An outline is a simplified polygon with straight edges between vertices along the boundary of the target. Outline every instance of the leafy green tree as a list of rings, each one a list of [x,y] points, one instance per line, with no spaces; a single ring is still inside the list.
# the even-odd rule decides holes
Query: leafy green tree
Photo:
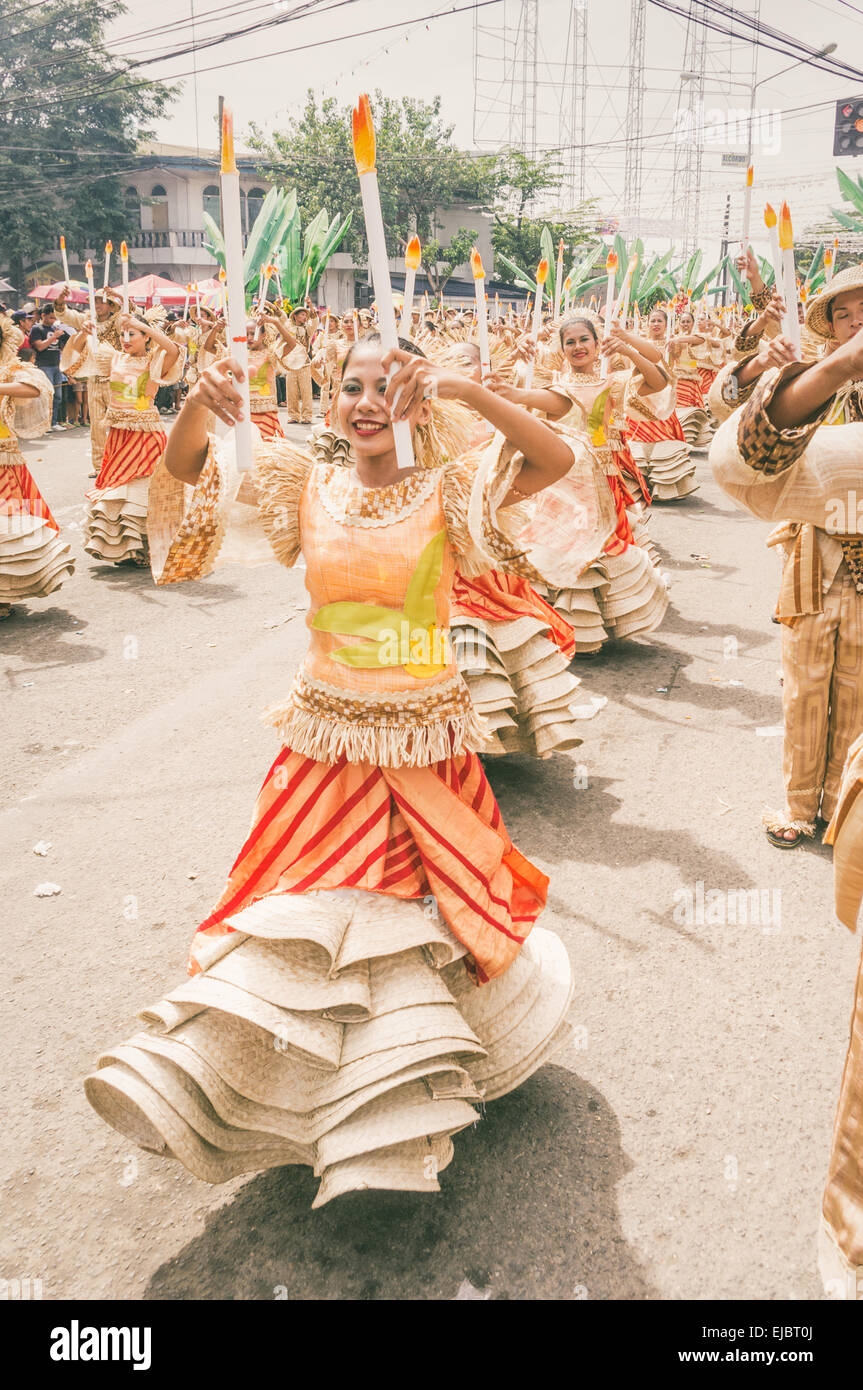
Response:
[[[391,256],[399,254],[415,231],[426,246],[435,236],[434,216],[436,208],[460,202],[484,205],[492,189],[493,160],[478,159],[457,148],[452,141],[453,127],[442,120],[440,97],[431,102],[408,98],[392,99],[377,91],[371,102],[376,131],[377,167],[383,216]],[[303,224],[325,208],[343,215],[353,213],[352,229],[344,246],[358,258],[364,253],[364,228],[361,198],[354,162],[351,137],[351,105],[342,106],[333,98],[318,99],[310,88],[302,115],[291,120],[285,130],[268,134],[253,126],[248,144],[261,155],[260,172],[281,187],[296,189]],[[439,262],[445,266],[444,247],[436,243]]]
[[[0,258],[16,287],[22,287],[26,273],[62,230],[70,251],[101,245],[110,237],[117,246],[129,227],[124,201],[124,172],[134,168],[138,143],[151,134],[150,124],[163,113],[174,92],[168,86],[140,80],[137,72],[105,47],[104,32],[127,9],[121,0],[46,0],[38,6],[7,1],[0,8]]]
[[[564,178],[559,163],[551,158],[535,160],[514,149],[507,149],[499,155],[486,175],[485,181],[492,189],[490,208],[494,222],[492,238],[494,251],[519,265],[536,267],[543,253],[541,240],[544,227],[548,228],[555,246],[563,239],[570,261],[575,250],[597,240],[594,229],[597,217],[594,200],[587,200],[563,217],[532,215],[531,209],[539,203],[546,204],[560,192]]]
[[[469,261],[471,252],[477,240],[477,229],[461,227],[451,236],[448,246],[443,246],[435,237],[428,240],[423,247],[423,269],[428,278],[432,291],[437,295],[442,294],[447,283],[459,266]]]

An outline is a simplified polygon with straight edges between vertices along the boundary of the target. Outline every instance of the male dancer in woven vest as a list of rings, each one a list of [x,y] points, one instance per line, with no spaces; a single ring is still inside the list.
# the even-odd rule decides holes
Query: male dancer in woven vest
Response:
[[[815,362],[794,362],[762,372],[747,402],[719,429],[709,455],[718,483],[735,501],[758,517],[780,523],[767,543],[780,545],[785,556],[777,614],[783,629],[784,774],[786,799],[783,811],[765,816],[767,836],[776,847],[793,849],[832,817],[848,746],[863,730],[863,471],[863,265],[841,272],[807,305],[806,326],[825,343],[825,355]],[[734,363],[716,381],[713,392],[727,390]],[[743,381],[757,366],[739,365],[738,378]]]

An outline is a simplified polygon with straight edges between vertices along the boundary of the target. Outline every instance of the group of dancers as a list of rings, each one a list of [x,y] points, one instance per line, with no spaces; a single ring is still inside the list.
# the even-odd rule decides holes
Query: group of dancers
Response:
[[[88,382],[97,479],[87,496],[85,549],[101,562],[150,564],[160,585],[206,576],[218,563],[305,558],[310,646],[287,694],[265,714],[280,742],[222,896],[191,941],[189,979],[140,1015],[148,1027],[104,1054],[85,1087],[94,1109],[123,1134],[213,1183],[282,1163],[308,1165],[320,1180],[314,1206],[359,1188],[436,1189],[456,1132],[476,1121],[476,1105],[515,1088],[567,1042],[572,971],[560,940],[538,925],[548,879],[510,840],[482,762],[488,755],[569,753],[603,699],[586,699],[573,666],[608,643],[655,632],[668,608],[668,587],[646,527],[651,503],[681,500],[697,488],[692,450],[709,443],[716,480],[744,508],[779,523],[771,539],[785,554],[777,613],[783,631],[786,807],[767,821],[772,844],[791,849],[829,821],[844,919],[853,926],[862,891],[863,803],[854,801],[863,775],[863,543],[854,509],[831,526],[836,498],[851,492],[863,412],[863,267],[840,273],[807,307],[808,350],[802,361],[780,331],[783,306],[746,257],[755,314],[745,319],[686,304],[653,308],[643,333],[582,306],[545,324],[537,340],[512,314],[490,325],[492,374],[483,376],[473,322],[465,313],[414,314],[397,349],[386,352],[367,315],[318,316],[309,304],[289,316],[268,304],[247,321],[254,466],[238,474],[231,441],[243,400],[219,316],[199,316],[168,333],[157,315],[126,315],[104,295],[94,324],[80,319],[66,350]],[[18,451],[19,409],[45,398],[37,370],[15,358],[14,328],[4,320],[0,374],[5,532],[0,532],[0,602],[52,592],[73,563]],[[825,1255],[844,1277],[863,1260],[863,1003],[859,992],[824,1207]],[[320,384],[322,415],[303,449],[283,436],[276,406],[275,373],[302,373],[289,390],[292,419],[311,423],[311,376]],[[153,396],[187,371],[188,398],[166,439]],[[407,467],[395,436],[407,424],[413,453]]]

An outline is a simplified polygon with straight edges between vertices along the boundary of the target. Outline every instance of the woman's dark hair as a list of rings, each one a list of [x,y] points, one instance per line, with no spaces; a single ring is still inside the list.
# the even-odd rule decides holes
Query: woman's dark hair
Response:
[[[588,328],[593,338],[596,345],[598,346],[599,340],[595,325],[589,318],[583,317],[576,315],[572,315],[561,324],[559,331],[559,336],[561,348],[563,348],[565,334],[569,328],[577,324],[583,324]]]
[[[352,356],[357,348],[373,345],[380,345],[382,340],[380,334],[376,332],[367,334],[362,338],[352,343],[347,352],[343,365],[343,376],[346,372]],[[420,357],[425,358],[426,354],[411,340],[399,337],[398,345],[401,350]]]

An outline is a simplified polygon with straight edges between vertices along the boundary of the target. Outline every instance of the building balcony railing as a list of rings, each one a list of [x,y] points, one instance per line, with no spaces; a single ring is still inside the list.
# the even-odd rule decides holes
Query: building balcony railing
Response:
[[[125,238],[130,251],[144,249],[203,248],[205,232],[197,229],[170,229],[166,230],[142,229],[129,233]],[[101,259],[103,249],[89,248],[80,253],[86,258]],[[51,250],[59,251],[59,236],[54,239]],[[244,235],[244,244],[248,237]]]

